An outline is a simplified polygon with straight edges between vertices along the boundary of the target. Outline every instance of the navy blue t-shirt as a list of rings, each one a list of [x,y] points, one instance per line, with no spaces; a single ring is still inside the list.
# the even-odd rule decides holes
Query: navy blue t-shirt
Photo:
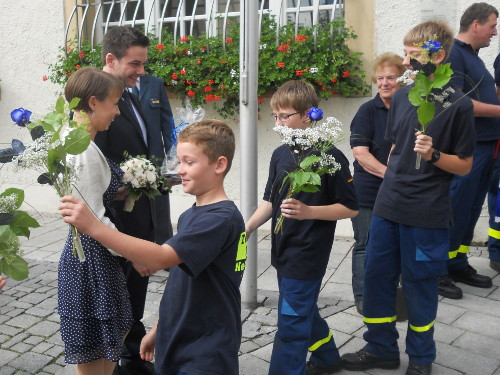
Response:
[[[358,111],[352,121],[350,131],[351,131],[350,142],[351,148],[359,146],[368,147],[371,154],[381,163],[386,165],[391,146],[391,143],[385,140],[385,135],[388,112],[388,110],[382,101],[378,93],[373,99],[361,105]],[[360,206],[363,207],[373,208],[378,190],[383,179],[368,172],[355,160],[353,164],[354,168],[354,173],[353,180]]]
[[[314,220],[300,220],[284,218],[282,233],[276,234],[272,230],[272,239],[271,262],[280,276],[302,280],[319,280],[324,276],[333,242],[336,225],[336,221]],[[342,167],[333,175],[322,175],[320,191],[313,193],[300,192],[292,197],[307,205],[318,206],[339,203],[350,209],[358,210],[357,200],[349,168],[349,162],[340,150],[334,147],[328,151]],[[295,164],[290,148],[285,144],[274,150],[271,159],[268,179],[263,199],[272,203],[272,228],[274,229],[281,212],[280,206],[282,201],[286,198],[289,186],[288,180],[281,188],[287,170]]]
[[[246,253],[246,243],[244,221],[238,209],[232,201],[223,201],[198,207],[193,206],[181,215],[178,222],[178,234],[165,242],[174,248],[183,263],[170,269],[170,273],[160,306],[159,319],[156,341],[156,367],[159,374],[166,375],[184,372],[194,375],[235,375],[239,372],[238,355],[241,339],[241,298],[239,288],[245,267]]]
[[[451,62],[451,68],[454,73],[452,79],[455,86],[471,98],[478,101],[489,104],[499,105],[500,103],[496,92],[495,81],[493,77],[486,67],[483,61],[477,54],[478,51],[474,52],[471,46],[459,40],[455,39],[448,62]],[[500,139],[500,118],[494,117],[475,117],[476,141],[487,141]]]
[[[494,69],[494,77],[496,86],[500,87],[500,53],[496,58],[493,65]]]
[[[388,118],[386,137],[395,146],[391,153],[386,172],[375,203],[374,214],[391,221],[409,226],[425,228],[449,228],[452,223],[452,212],[450,200],[450,185],[453,175],[422,159],[420,169],[416,169],[415,134],[416,130],[421,128],[417,115],[417,108],[409,102],[408,94],[413,85],[401,88],[393,96]],[[470,99],[457,90],[449,98],[449,102],[456,103],[444,111],[442,104],[436,102],[436,109],[435,120],[429,123],[426,133],[433,139],[433,147],[442,152],[463,158],[472,156],[475,144],[473,106]]]

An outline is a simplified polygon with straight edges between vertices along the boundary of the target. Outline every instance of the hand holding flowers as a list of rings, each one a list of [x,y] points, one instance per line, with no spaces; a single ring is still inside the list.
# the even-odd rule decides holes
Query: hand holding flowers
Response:
[[[122,180],[124,187],[128,189],[130,193],[125,200],[124,210],[128,212],[132,211],[136,200],[143,194],[151,198],[161,194],[158,188],[162,181],[161,177],[157,172],[157,167],[149,160],[143,157],[136,157],[134,158],[130,158],[121,164],[121,168],[124,173]]]
[[[318,191],[321,184],[321,176],[325,174],[333,174],[340,169],[340,165],[335,160],[328,152],[339,140],[341,136],[341,123],[333,117],[328,117],[325,122],[320,125],[316,125],[318,121],[322,119],[324,113],[319,109],[314,107],[309,110],[308,115],[311,120],[311,125],[304,129],[294,129],[283,126],[276,126],[273,130],[277,132],[281,137],[283,143],[288,145],[292,153],[295,164],[294,168],[288,173],[281,183],[280,190],[288,185],[288,190],[285,200],[283,201],[284,205],[297,203],[290,200],[293,195],[300,192],[308,192],[312,193]],[[284,218],[283,213],[278,219],[273,232],[278,233],[282,232]]]

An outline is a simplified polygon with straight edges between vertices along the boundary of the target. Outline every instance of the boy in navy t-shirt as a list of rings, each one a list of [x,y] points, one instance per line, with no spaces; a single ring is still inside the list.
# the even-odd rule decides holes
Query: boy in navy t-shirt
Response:
[[[342,355],[344,369],[359,371],[374,368],[392,369],[400,366],[400,354],[397,340],[399,336],[396,326],[396,292],[400,273],[403,281],[403,291],[408,312],[408,327],[406,337],[406,352],[410,358],[406,375],[430,374],[436,354],[436,348],[433,336],[438,303],[438,277],[446,273],[446,264],[448,257],[449,231],[452,220],[452,213],[449,194],[451,181],[455,174],[466,175],[471,169],[475,138],[472,102],[459,91],[454,91],[448,98],[449,107],[437,101],[434,119],[428,125],[425,135],[420,132],[421,127],[417,115],[417,107],[411,104],[408,93],[415,86],[407,86],[394,93],[389,112],[386,133],[386,137],[393,145],[383,182],[376,198],[366,251],[365,274],[363,297],[364,321],[368,329],[363,336],[367,344],[360,351]],[[447,24],[437,21],[427,21],[416,26],[407,33],[404,39],[404,65],[411,70],[410,57],[422,63],[426,62],[420,46],[428,41],[440,41],[442,48],[428,56],[432,63],[439,66],[448,55],[453,42],[453,36]],[[416,168],[417,153],[422,157],[420,168]],[[448,89],[449,84],[442,89]]]
[[[283,180],[294,161],[289,145],[282,145],[273,152],[269,170],[269,176],[264,195],[264,200],[246,224],[247,236],[271,217],[273,229],[281,214],[285,217],[281,233],[272,233],[271,261],[277,272],[280,294],[278,308],[278,330],[275,337],[269,372],[273,375],[303,375],[306,371],[306,357],[309,349],[311,356],[307,368],[307,375],[330,373],[341,369],[339,353],[327,323],[319,314],[317,302],[322,280],[326,270],[334,238],[336,220],[353,217],[357,214],[358,206],[347,159],[338,148],[333,147],[327,152],[342,166],[334,175],[322,175],[320,191],[313,193],[299,193],[290,199],[285,199],[289,186],[288,182],[281,186]],[[295,79],[284,84],[276,91],[271,100],[275,124],[295,129],[304,129],[309,126],[310,120],[307,114],[310,108],[317,106],[318,99],[313,87],[308,83]]]
[[[160,318],[153,328],[144,338],[141,345],[141,358],[151,361],[156,347],[155,364],[158,374],[171,375],[179,373],[193,375],[235,375],[239,373],[238,355],[241,339],[241,300],[239,288],[246,262],[246,239],[243,218],[234,203],[228,199],[223,187],[224,177],[230,169],[235,149],[234,133],[226,124],[215,120],[204,120],[188,127],[179,135],[177,149],[179,161],[178,173],[182,180],[183,191],[196,196],[196,204],[181,215],[178,224],[178,233],[161,246],[151,242],[132,237],[106,227],[93,216],[82,202],[73,197],[64,197],[60,209],[65,221],[74,225],[83,233],[87,234],[131,261],[139,263],[150,269],[156,270],[171,267],[170,274],[160,306]]]

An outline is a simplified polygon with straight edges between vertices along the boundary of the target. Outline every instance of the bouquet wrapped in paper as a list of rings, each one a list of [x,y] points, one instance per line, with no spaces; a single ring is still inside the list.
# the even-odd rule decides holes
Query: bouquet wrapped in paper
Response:
[[[143,157],[134,157],[128,159],[122,163],[120,167],[124,173],[122,180],[123,186],[128,189],[130,193],[127,197],[124,204],[124,210],[128,212],[132,211],[136,200],[143,194],[151,198],[161,194],[158,188],[162,181],[162,177],[157,172],[157,167],[149,160]]]
[[[161,171],[166,185],[174,185],[180,182],[180,178],[177,174],[178,160],[176,151],[179,133],[185,128],[191,124],[201,121],[205,115],[204,109],[200,106],[195,109],[192,108],[191,104],[188,100],[184,108],[177,108],[177,113],[176,120],[179,125],[172,124],[172,134],[171,136],[172,146],[168,154],[164,160]]]

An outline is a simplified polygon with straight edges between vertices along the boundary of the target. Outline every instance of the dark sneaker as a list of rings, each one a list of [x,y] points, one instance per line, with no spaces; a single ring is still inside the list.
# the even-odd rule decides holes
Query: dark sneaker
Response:
[[[343,364],[343,368],[348,370],[357,371],[370,369],[374,368],[389,369],[397,369],[400,365],[400,359],[390,359],[378,357],[368,352],[364,349],[362,349],[355,353],[348,353],[343,355],[341,359]]]
[[[439,277],[438,284],[438,292],[441,296],[452,299],[461,299],[463,296],[462,290],[454,284],[453,280],[447,275]]]
[[[411,361],[409,361],[409,365],[407,371],[406,370],[406,375],[430,375],[432,370],[432,363],[427,365],[423,365],[417,364]]]
[[[468,285],[480,288],[488,288],[492,287],[492,280],[490,277],[478,274],[476,270],[472,266],[468,265],[466,268],[459,271],[449,272],[449,276],[456,282],[460,282]]]
[[[326,366],[317,364],[317,363],[310,361],[307,363],[306,370],[306,375],[326,375],[335,373],[339,371],[343,368],[342,361],[334,365]]]
[[[500,261],[492,260],[490,260],[490,268],[491,268],[497,272],[499,272],[500,274]]]

